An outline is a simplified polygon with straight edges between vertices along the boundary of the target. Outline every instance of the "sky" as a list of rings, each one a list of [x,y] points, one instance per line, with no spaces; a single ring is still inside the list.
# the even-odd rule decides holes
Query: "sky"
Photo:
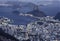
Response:
[[[54,2],[52,1],[60,1],[60,0],[0,0],[1,1],[5,2],[6,1],[18,1],[27,2],[31,2],[39,5],[40,4],[50,4]],[[48,1],[50,2],[47,2]]]
[[[9,0],[12,1],[19,1],[30,2],[34,2],[45,1],[60,1],[60,0]],[[7,0],[0,0],[1,1],[9,1]]]
[[[60,1],[58,0],[18,0],[21,1]]]
[[[55,1],[60,1],[60,0],[19,0],[17,1],[27,2],[31,2],[37,4],[50,4],[54,2]],[[48,1],[50,2],[47,2]]]

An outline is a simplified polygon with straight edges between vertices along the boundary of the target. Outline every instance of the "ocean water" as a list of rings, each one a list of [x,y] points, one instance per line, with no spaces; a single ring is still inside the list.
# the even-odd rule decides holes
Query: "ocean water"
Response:
[[[33,21],[38,20],[29,16],[19,16],[18,12],[17,14],[11,13],[15,10],[11,7],[0,6],[0,16],[2,16],[12,19],[10,20],[14,20],[14,23],[12,24],[19,24],[17,25],[23,24],[27,24]],[[42,11],[47,15],[51,16],[55,16],[59,11],[60,13],[60,5],[49,5],[47,6],[40,6],[40,9],[38,10]],[[31,11],[33,9],[31,8],[32,9],[24,8],[19,10],[21,11],[19,12],[24,12]]]
[[[3,16],[8,18],[14,21],[14,23],[12,23],[17,25],[18,23],[18,25],[23,24],[24,25],[36,20],[36,19],[29,16],[19,16],[18,12],[17,14],[13,14],[12,11],[13,13],[13,9],[10,7],[0,7],[0,16]]]

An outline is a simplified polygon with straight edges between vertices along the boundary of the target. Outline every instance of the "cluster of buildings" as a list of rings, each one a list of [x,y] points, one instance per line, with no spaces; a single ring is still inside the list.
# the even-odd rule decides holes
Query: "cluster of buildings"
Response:
[[[4,32],[9,34],[15,37],[21,41],[26,40],[30,39],[28,40],[33,41],[59,41],[60,39],[60,21],[58,20],[56,20],[52,17],[48,16],[46,17],[40,17],[38,18],[39,20],[28,23],[30,24],[24,25],[17,25],[11,24],[11,20],[7,18],[3,17],[1,18],[0,16],[0,29],[1,27]]]

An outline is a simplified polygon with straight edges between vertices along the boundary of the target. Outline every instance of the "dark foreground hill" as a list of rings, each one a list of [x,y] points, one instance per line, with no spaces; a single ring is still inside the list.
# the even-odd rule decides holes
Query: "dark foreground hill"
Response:
[[[60,13],[59,11],[55,17],[53,18],[58,19],[60,20]]]
[[[12,36],[6,33],[0,28],[0,41],[19,41],[19,40]]]
[[[7,33],[5,33],[0,27],[0,41],[19,41],[19,40],[12,36]],[[21,40],[24,41],[30,41],[30,39],[26,40]]]

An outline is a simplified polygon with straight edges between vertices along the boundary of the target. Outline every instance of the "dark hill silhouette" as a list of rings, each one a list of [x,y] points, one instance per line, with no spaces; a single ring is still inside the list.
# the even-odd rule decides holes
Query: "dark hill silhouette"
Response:
[[[0,36],[5,37],[6,39],[10,39],[14,41],[19,41],[19,40],[12,36],[6,33],[0,28]],[[2,37],[0,37],[0,38],[1,38]]]
[[[38,6],[37,6],[33,8],[35,10],[28,12],[27,13],[27,14],[31,14],[35,16],[41,17],[45,17],[46,16],[45,13],[39,10]]]
[[[31,14],[35,16],[42,17],[46,16],[44,13],[44,12],[36,10],[34,10],[32,11],[27,13],[27,14]]]
[[[7,39],[11,39],[11,41],[19,41],[19,40],[12,36],[6,33],[0,28],[0,38],[3,37]],[[26,40],[21,40],[24,41],[30,41],[30,39]],[[2,41],[1,38],[0,41]],[[5,41],[6,41],[6,40],[5,39]]]
[[[55,17],[53,18],[58,19],[60,20],[60,13],[59,11]]]

